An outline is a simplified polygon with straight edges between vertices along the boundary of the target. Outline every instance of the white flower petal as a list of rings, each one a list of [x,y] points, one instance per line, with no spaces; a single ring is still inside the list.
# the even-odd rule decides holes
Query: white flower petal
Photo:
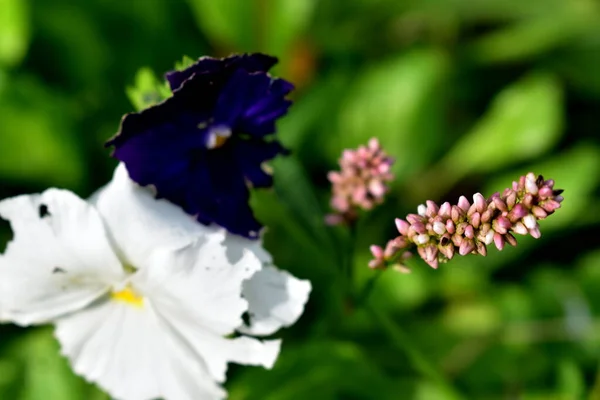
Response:
[[[111,284],[124,276],[123,270],[107,239],[102,221],[96,210],[90,205],[70,192],[56,189],[50,189],[39,195],[25,195],[0,201],[0,216],[10,221],[14,236],[0,260],[0,318],[24,325],[45,322],[63,314],[82,308],[107,291]]]
[[[229,339],[224,337],[234,332],[242,323],[242,315],[247,309],[247,301],[241,297],[243,282],[255,274],[261,267],[261,261],[251,252],[245,249],[239,261],[232,265],[228,259],[225,247],[215,241],[205,240],[175,251],[155,251],[150,266],[139,271],[132,281],[150,300],[161,320],[172,329],[175,334],[185,340],[204,361],[213,378],[219,381],[224,381],[228,362],[234,362],[271,367],[279,353],[279,341],[261,341],[250,338]]]
[[[137,268],[145,267],[149,262],[152,250],[159,246],[172,247],[176,248],[186,246],[200,237],[207,236],[217,236],[223,239],[225,230],[212,226],[208,227],[201,224],[188,215],[179,207],[163,199],[156,200],[149,189],[141,187],[131,180],[124,165],[119,164],[110,183],[91,197],[90,201],[94,201],[106,224],[114,245],[120,252],[120,256],[133,266]]]
[[[216,384],[203,363],[189,348],[186,343],[170,333],[168,329],[162,325],[150,304],[138,307],[119,301],[105,299],[91,307],[58,320],[55,333],[61,345],[63,354],[71,361],[74,371],[90,381],[95,382],[114,398],[121,400],[149,400],[159,398],[172,400],[223,399],[226,395],[225,391]]]
[[[303,311],[311,290],[311,285],[309,281],[297,279],[289,273],[278,269],[272,266],[264,266],[262,270],[253,275],[243,286],[243,295],[248,301],[248,311],[250,318],[250,325],[236,329],[240,332],[255,335],[270,335],[282,327],[290,326],[298,320]]]

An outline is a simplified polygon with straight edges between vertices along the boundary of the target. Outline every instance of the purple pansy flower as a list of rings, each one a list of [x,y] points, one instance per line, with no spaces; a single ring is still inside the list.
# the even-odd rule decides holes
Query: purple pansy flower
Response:
[[[263,163],[286,151],[278,141],[268,139],[275,131],[275,121],[285,114],[292,103],[284,97],[294,88],[292,84],[282,79],[272,78],[267,72],[278,60],[262,54],[244,54],[221,59],[203,57],[185,70],[169,72],[166,76],[173,93],[172,97],[141,112],[128,114],[122,119],[120,131],[106,145],[114,147],[114,157],[125,163],[131,179],[143,186],[153,185],[159,198],[165,198],[176,204],[205,224],[215,223],[236,234],[255,239],[262,226],[255,218],[249,205],[249,187],[268,187],[272,185],[272,177],[263,170]]]

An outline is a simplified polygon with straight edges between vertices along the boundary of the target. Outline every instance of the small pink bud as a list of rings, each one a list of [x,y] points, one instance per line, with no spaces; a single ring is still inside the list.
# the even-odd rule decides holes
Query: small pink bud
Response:
[[[380,181],[376,179],[374,179],[369,183],[368,190],[372,195],[378,198],[383,196],[385,194],[386,190],[386,186]]]
[[[521,235],[525,235],[528,234],[528,230],[522,222],[517,222],[517,223],[513,225],[512,230],[514,232]]]
[[[525,184],[525,188],[527,192],[533,195],[537,195],[538,193],[538,186],[536,182],[536,178],[533,173],[529,173],[526,175]]]
[[[419,234],[415,239],[415,243],[418,245],[422,245],[428,242],[430,238],[429,235],[425,234]]]
[[[445,256],[448,260],[452,259],[455,253],[455,248],[451,243],[450,245],[442,246],[439,247],[439,252]]]
[[[485,199],[481,193],[476,193],[473,197],[473,204],[476,206],[477,212],[482,213],[487,207],[487,203]]]
[[[477,242],[477,253],[483,256],[486,256],[487,254],[487,249],[485,244],[480,242]]]
[[[494,197],[493,200],[494,204],[496,207],[498,209],[503,212],[507,212],[508,211],[507,204],[499,197]]]
[[[451,218],[456,224],[462,218],[463,214],[463,212],[461,208],[457,206],[452,206],[451,214]]]
[[[529,234],[536,239],[540,238],[541,236],[541,232],[538,225],[537,224],[534,228],[530,229],[529,230]]]
[[[454,222],[450,219],[449,218],[446,222],[446,229],[448,233],[453,234],[455,233],[455,226]]]
[[[444,202],[440,208],[439,211],[439,215],[443,217],[450,217],[451,215],[451,206],[449,202]]]
[[[554,212],[556,209],[560,208],[560,204],[558,201],[552,200],[547,200],[541,206],[545,211],[549,213],[549,214]]]
[[[469,225],[465,228],[464,234],[465,236],[466,237],[470,239],[473,239],[474,237],[474,231],[473,226]]]
[[[537,226],[537,222],[535,217],[531,214],[530,214],[522,218],[523,225],[524,224],[527,228],[528,229],[533,229]]]
[[[457,205],[465,212],[469,210],[470,204],[466,197],[464,196],[460,196],[459,200]]]
[[[513,209],[509,212],[507,216],[510,221],[514,223],[520,220],[526,215],[529,214],[527,210],[524,206],[520,204],[516,204]]]
[[[502,216],[497,218],[497,219],[493,221],[492,226],[494,230],[495,231],[501,234],[506,234],[511,227],[512,227],[512,223],[506,217]]]
[[[438,214],[439,210],[439,209],[438,205],[434,202],[430,200],[427,200],[426,203],[427,208],[426,211],[426,215],[430,217],[436,216]]]
[[[553,196],[553,192],[552,188],[545,186],[541,188],[540,188],[538,193],[540,197],[545,198],[547,198]]]
[[[379,150],[380,144],[379,146],[379,142],[377,138],[373,137],[368,142],[368,147],[372,150],[376,151]]]
[[[464,256],[472,252],[475,248],[475,246],[472,240],[468,240],[467,239],[463,240],[459,248],[459,254]]]
[[[446,228],[445,224],[439,221],[437,221],[433,223],[433,230],[436,234],[441,235],[442,235],[446,232]]]
[[[428,232],[428,231],[425,225],[421,222],[417,222],[411,225],[411,227],[413,230],[419,234],[424,234]]]
[[[493,239],[494,243],[497,248],[497,249],[501,251],[504,248],[505,242],[504,236],[498,233],[495,233]]]
[[[482,239],[481,240],[487,245],[491,244],[493,242],[495,233],[494,230],[490,229],[484,234],[484,235]]]
[[[480,212],[475,212],[471,217],[471,225],[475,228],[479,228],[481,221],[481,217],[479,213]]]
[[[512,234],[508,233],[505,235],[504,235],[506,242],[513,246],[513,247],[517,245],[517,241],[515,237]]]
[[[505,201],[508,208],[511,208],[515,206],[517,198],[517,196],[516,192],[512,191],[506,196],[506,197]]]
[[[395,220],[395,224],[397,229],[399,233],[403,235],[407,235],[408,233],[408,229],[410,226],[411,225],[407,222],[399,218],[396,218]]]
[[[370,248],[372,255],[376,258],[383,258],[383,248],[377,245],[371,245]]]
[[[411,225],[417,223],[421,223],[423,219],[423,217],[417,214],[408,214],[406,218],[406,219]]]
[[[542,219],[546,218],[548,214],[543,208],[538,206],[534,206],[532,209],[532,213],[536,218],[541,220]]]

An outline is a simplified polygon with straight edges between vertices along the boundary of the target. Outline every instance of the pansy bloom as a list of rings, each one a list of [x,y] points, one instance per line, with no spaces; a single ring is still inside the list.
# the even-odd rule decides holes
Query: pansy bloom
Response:
[[[164,200],[157,200],[147,191],[131,181],[123,167],[119,167],[112,182],[86,202],[66,190],[50,189],[38,195],[25,195],[0,201],[0,216],[10,222],[14,235],[0,259],[0,320],[24,326],[51,322],[56,325],[55,335],[60,343],[62,352],[70,361],[75,372],[96,383],[114,398],[121,400],[147,400],[159,398],[180,400],[217,399],[227,396],[219,383],[224,381],[228,362],[271,367],[278,356],[280,340],[259,340],[248,335],[270,335],[281,327],[293,324],[302,312],[310,290],[309,284],[271,266],[269,256],[257,242],[230,235],[220,228],[202,226],[174,205]],[[243,323],[244,312],[251,317]]]
[[[183,71],[173,71],[166,75],[173,95],[163,102],[140,112],[126,115],[116,136],[107,142],[107,146],[114,146],[114,157],[124,162],[131,178],[142,186],[153,185],[158,198],[165,198],[178,205],[203,224],[217,223],[232,233],[257,239],[261,225],[255,218],[249,205],[249,186],[261,188],[272,186],[272,176],[264,170],[264,163],[286,150],[279,143],[269,137],[275,132],[275,121],[286,113],[291,103],[285,96],[293,89],[293,85],[282,79],[272,78],[267,72],[278,60],[262,54],[234,55],[224,59],[204,57]]]

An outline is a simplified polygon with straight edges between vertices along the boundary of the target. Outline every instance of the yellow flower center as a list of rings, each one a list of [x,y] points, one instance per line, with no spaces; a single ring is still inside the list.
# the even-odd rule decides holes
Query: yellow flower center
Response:
[[[209,135],[208,139],[207,148],[212,149],[218,148],[224,145],[232,134],[231,129],[227,126],[221,125],[217,125],[219,126],[214,126],[209,130],[208,135]]]
[[[124,289],[111,293],[111,298],[115,301],[119,301],[139,308],[143,307],[144,303],[144,298],[140,295],[128,284]]]
[[[215,143],[213,148],[218,148],[224,145],[228,138],[229,137],[221,136],[217,135],[215,139]]]

